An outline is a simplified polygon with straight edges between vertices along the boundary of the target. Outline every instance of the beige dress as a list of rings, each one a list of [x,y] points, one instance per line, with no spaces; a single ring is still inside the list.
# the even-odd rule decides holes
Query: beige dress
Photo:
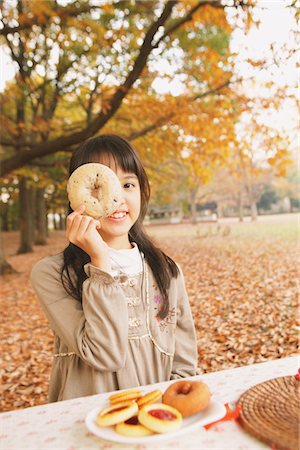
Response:
[[[51,402],[118,390],[190,376],[197,375],[197,349],[195,329],[182,273],[177,278],[172,280],[169,293],[170,307],[168,316],[162,320],[156,317],[162,299],[151,271],[146,262],[143,262],[144,271],[134,276],[121,275],[113,276],[88,263],[85,267],[85,271],[88,276],[83,285],[82,304],[67,294],[61,283],[60,270],[63,260],[62,254],[44,258],[34,266],[31,275],[31,280],[55,337],[54,358],[51,375],[49,393],[49,401]]]

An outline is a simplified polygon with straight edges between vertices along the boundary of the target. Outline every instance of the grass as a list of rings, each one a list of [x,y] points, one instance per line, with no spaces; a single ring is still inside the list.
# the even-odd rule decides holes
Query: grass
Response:
[[[152,237],[157,238],[177,237],[186,236],[204,238],[223,238],[243,240],[262,240],[266,241],[283,240],[300,244],[299,243],[300,234],[299,219],[299,214],[283,214],[285,215],[263,216],[259,216],[257,221],[253,222],[247,217],[244,222],[240,222],[236,219],[222,219],[217,223],[198,223],[194,225],[188,223],[184,224],[172,225],[168,224],[164,225],[152,225],[147,227],[148,232]]]
[[[278,224],[276,223],[252,223],[242,224],[239,226],[233,226],[231,236],[241,239],[273,240],[287,240],[293,242],[299,242],[299,228],[296,223],[289,222],[287,223]]]

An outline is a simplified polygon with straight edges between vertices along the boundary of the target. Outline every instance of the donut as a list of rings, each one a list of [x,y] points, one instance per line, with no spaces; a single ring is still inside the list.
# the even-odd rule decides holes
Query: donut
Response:
[[[111,396],[109,398],[110,403],[113,404],[117,403],[131,400],[132,401],[139,399],[141,397],[142,397],[141,391],[136,389],[131,389],[133,390],[128,390],[115,394],[114,394]]]
[[[138,416],[138,421],[147,428],[155,432],[160,433],[165,433],[169,432],[174,431],[180,428],[182,424],[182,416],[180,412],[176,409],[168,405],[161,403],[156,403],[147,405],[140,409]]]
[[[137,416],[134,416],[129,419],[123,422],[119,423],[115,426],[115,431],[120,434],[123,435],[133,437],[140,437],[147,436],[153,434],[153,431],[145,427],[141,424],[139,423],[138,418]]]
[[[148,393],[136,400],[137,403],[139,407],[140,408],[148,404],[157,403],[160,399],[162,396],[162,392],[159,390],[155,390]]]
[[[138,413],[138,407],[136,403],[131,401],[126,402],[122,402],[111,405],[101,410],[98,414],[96,418],[96,424],[101,427],[112,426],[110,425],[115,425],[120,422],[126,421]]]
[[[67,192],[71,207],[75,211],[81,204],[85,205],[85,214],[97,219],[98,218],[108,216],[117,210],[122,201],[122,187],[116,174],[108,167],[99,163],[87,163],[78,167],[70,176],[67,185]]]
[[[171,384],[164,393],[162,398],[162,402],[175,408],[181,413],[183,417],[187,417],[197,413],[203,410],[208,406],[211,396],[211,394],[206,384],[200,381],[182,380],[184,381],[178,381]]]

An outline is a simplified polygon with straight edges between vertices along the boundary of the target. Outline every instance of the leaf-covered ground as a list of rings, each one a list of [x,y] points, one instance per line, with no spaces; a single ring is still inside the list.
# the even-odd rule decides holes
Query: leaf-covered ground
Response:
[[[242,224],[237,227],[225,225],[209,227],[201,224],[196,226],[184,225],[150,227],[149,232],[167,253],[180,264],[184,272],[198,337],[199,367],[204,373],[287,356],[296,353],[300,327],[297,318],[298,298],[299,260],[297,256],[296,239],[282,236],[271,228],[261,225],[258,234],[249,224]],[[52,232],[47,247],[35,247],[35,253],[23,255],[15,255],[18,244],[18,233],[5,234],[4,244],[9,261],[19,273],[3,277],[1,281],[2,341],[0,370],[2,382],[1,389],[1,410],[4,411],[46,403],[53,341],[52,335],[29,282],[29,275],[32,265],[44,256],[58,252],[65,246],[64,232]],[[283,230],[285,226],[279,224],[275,230]]]

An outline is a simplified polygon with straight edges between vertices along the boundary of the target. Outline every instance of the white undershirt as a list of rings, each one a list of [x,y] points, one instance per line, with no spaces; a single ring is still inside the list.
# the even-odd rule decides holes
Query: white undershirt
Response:
[[[130,276],[135,275],[143,271],[143,265],[141,255],[139,251],[138,247],[136,243],[132,243],[133,247],[130,249],[125,249],[117,250],[109,247],[109,255],[110,257],[112,270],[110,272],[112,276],[118,275],[120,271]]]

